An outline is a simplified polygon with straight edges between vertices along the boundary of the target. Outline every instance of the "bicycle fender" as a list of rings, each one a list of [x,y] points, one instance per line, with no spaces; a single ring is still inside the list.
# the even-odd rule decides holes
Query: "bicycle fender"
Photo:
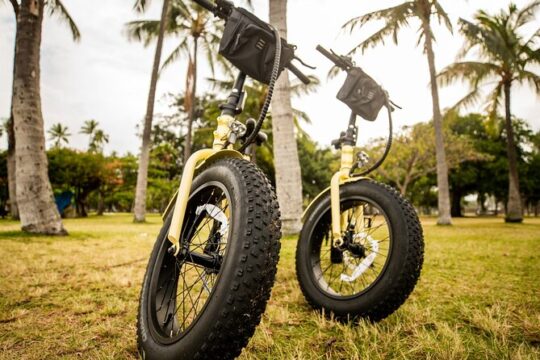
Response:
[[[305,221],[308,215],[324,197],[325,195],[330,193],[331,189],[330,185],[329,187],[326,188],[313,199],[308,206],[304,211],[301,218],[302,222],[306,222]],[[342,181],[340,185],[357,182],[368,179],[370,179],[366,177],[351,177],[346,180]]]
[[[204,164],[208,164],[216,161],[223,158],[227,157],[240,158],[244,158],[244,156],[239,152],[235,150],[229,149],[225,149],[216,152],[203,161],[197,166],[197,170],[201,168]],[[167,206],[163,212],[161,216],[164,222],[166,218],[174,207],[175,202],[176,204],[176,199],[178,195],[178,190],[176,190],[174,194],[170,200]]]

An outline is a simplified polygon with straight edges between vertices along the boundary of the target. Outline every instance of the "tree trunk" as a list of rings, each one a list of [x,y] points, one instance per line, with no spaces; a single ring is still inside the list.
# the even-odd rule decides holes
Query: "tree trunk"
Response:
[[[272,123],[277,195],[281,210],[282,230],[284,234],[291,234],[299,232],[301,228],[302,200],[302,190],[301,173],[296,140],[294,130],[294,125],[290,93],[290,85],[287,71],[284,70],[276,84],[272,105]],[[287,0],[270,0],[270,21],[279,31],[282,37],[287,38]]]
[[[54,201],[52,189],[48,175],[48,164],[45,149],[45,138],[40,95],[40,49],[44,4],[44,0],[23,0],[20,5],[17,21],[12,107],[13,111],[14,131],[15,139],[16,195],[22,230],[34,233],[54,235],[63,235],[67,234],[64,228],[58,211]]]
[[[19,213],[17,204],[16,189],[16,167],[15,144],[14,123],[13,116],[12,112],[9,121],[8,119],[7,128],[8,141],[7,160],[8,190],[9,198],[9,205],[11,217],[15,220],[19,220]]]
[[[505,127],[507,138],[507,153],[509,169],[509,185],[507,207],[505,219],[506,222],[522,222],[523,220],[522,207],[519,186],[519,178],[517,166],[517,156],[515,140],[512,124],[511,117],[510,101],[511,85],[510,81],[504,84],[505,104]]]
[[[462,194],[461,191],[455,190],[452,193],[451,215],[453,217],[463,217],[461,205]]]
[[[486,208],[485,203],[486,197],[484,193],[478,193],[477,199],[478,207],[478,211],[479,215],[485,215],[486,213]]]
[[[448,171],[445,152],[442,119],[439,102],[438,86],[436,80],[436,74],[435,59],[433,49],[433,42],[429,20],[429,16],[423,20],[423,27],[425,35],[425,50],[427,55],[430,75],[430,81],[432,97],[433,115],[435,134],[436,155],[437,169],[438,207],[439,214],[437,224],[442,225],[451,225],[448,176]]]
[[[157,83],[161,58],[165,29],[169,8],[169,0],[164,0],[162,11],[159,31],[154,59],[149,92],[142,139],[142,143],[137,180],[134,210],[134,222],[144,222],[146,209],[146,196],[148,180],[148,172],[151,142],[151,132]]]
[[[186,164],[188,160],[191,155],[192,143],[192,131],[197,101],[196,100],[197,73],[198,45],[198,37],[194,37],[193,62],[191,72],[188,68],[188,85],[189,83],[189,77],[191,74],[191,88],[187,87],[186,90],[186,97],[188,92],[189,92],[191,99],[190,106],[188,110],[188,122],[186,138],[184,148],[184,164]]]
[[[104,214],[105,208],[104,193],[103,191],[99,191],[98,194],[97,213],[98,216],[102,216]]]
[[[10,215],[15,220],[19,220],[19,213],[17,204],[16,189],[16,168],[15,145],[14,123],[13,114],[13,104],[11,104],[10,117],[7,123],[7,135],[8,139],[7,160],[8,191]],[[12,2],[16,22],[19,12],[19,7],[18,2]],[[15,58],[16,46],[14,47],[13,72],[13,82],[15,78]]]

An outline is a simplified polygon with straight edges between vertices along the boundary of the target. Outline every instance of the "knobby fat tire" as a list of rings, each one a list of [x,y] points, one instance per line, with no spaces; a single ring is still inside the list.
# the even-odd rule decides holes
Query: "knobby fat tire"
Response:
[[[234,247],[235,251],[229,254],[215,287],[226,287],[225,296],[217,302],[215,298],[210,298],[204,311],[212,311],[212,318],[205,320],[201,317],[190,331],[176,342],[170,345],[159,344],[152,337],[146,327],[150,326],[147,312],[149,287],[152,269],[159,250],[166,238],[170,221],[170,214],[158,237],[149,262],[142,287],[137,326],[138,346],[140,355],[146,359],[231,359],[237,357],[248,342],[260,321],[270,295],[276,272],[280,246],[281,228],[279,207],[275,193],[268,179],[254,164],[242,159],[223,159],[214,163],[200,173],[193,182],[192,191],[206,182],[213,181],[222,181],[234,200],[233,217],[233,226],[241,237],[229,239],[228,252]],[[198,336],[188,337],[189,332],[196,332]]]

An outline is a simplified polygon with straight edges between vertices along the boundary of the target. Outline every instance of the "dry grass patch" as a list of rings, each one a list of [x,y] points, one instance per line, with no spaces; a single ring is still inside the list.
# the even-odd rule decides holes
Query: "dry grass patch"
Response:
[[[380,323],[341,324],[311,310],[302,297],[294,273],[295,238],[284,239],[277,281],[266,313],[251,342],[241,356],[245,359],[386,359],[393,358],[416,359],[462,359],[466,358],[533,359],[540,357],[540,219],[529,219],[522,225],[505,225],[501,219],[458,219],[454,227],[435,227],[433,219],[423,219],[426,236],[426,262],[420,282],[410,299],[397,313]],[[130,215],[110,215],[85,219],[65,220],[71,235],[65,238],[30,236],[18,232],[18,223],[0,220],[0,256],[3,262],[0,272],[0,359],[82,358],[95,359],[136,359],[135,328],[138,295],[147,259],[161,222],[158,216],[150,217],[148,224],[132,224]]]

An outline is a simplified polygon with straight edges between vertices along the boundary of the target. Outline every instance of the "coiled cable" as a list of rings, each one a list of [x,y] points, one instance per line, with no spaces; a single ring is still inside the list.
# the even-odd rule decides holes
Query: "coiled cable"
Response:
[[[243,153],[249,145],[253,143],[256,140],[257,136],[261,129],[268,112],[271,102],[276,81],[278,80],[281,58],[281,50],[282,52],[281,38],[279,32],[276,28],[271,25],[269,25],[273,31],[276,39],[276,45],[275,49],[276,51],[274,59],[273,67],[267,93],[264,104],[255,126],[251,133],[239,149],[239,152]]]

